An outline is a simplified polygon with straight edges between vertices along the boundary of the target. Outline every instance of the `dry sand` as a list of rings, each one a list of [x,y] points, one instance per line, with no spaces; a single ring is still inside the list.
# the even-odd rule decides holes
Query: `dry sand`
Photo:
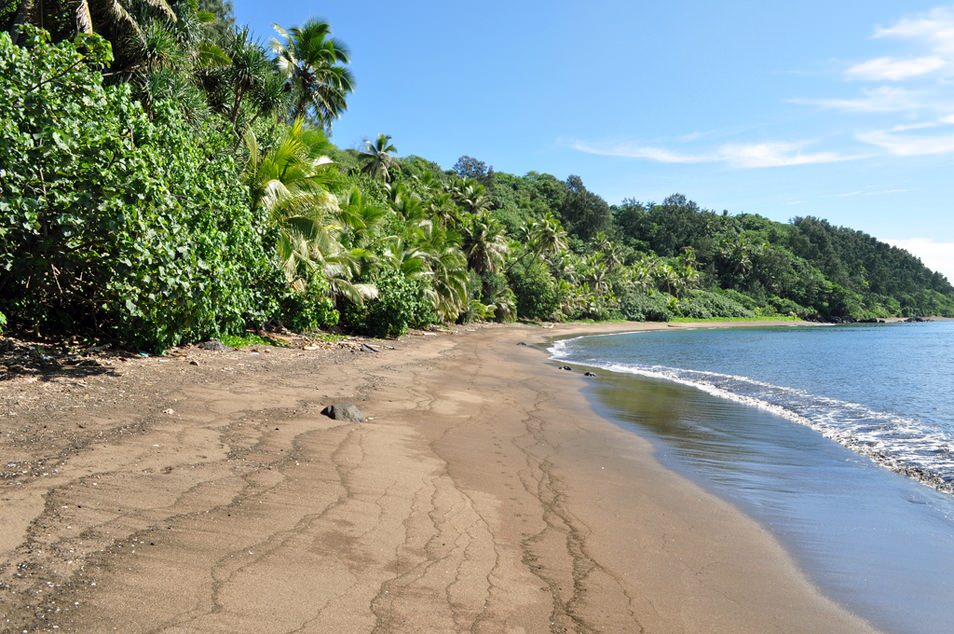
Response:
[[[47,380],[16,379],[0,386],[0,631],[219,633],[484,632],[823,633],[858,633],[872,630],[817,593],[770,534],[732,507],[657,464],[648,443],[595,415],[580,392],[587,379],[548,364],[541,350],[517,345],[561,333],[634,329],[630,324],[544,328],[516,326],[462,329],[454,334],[407,337],[378,352],[266,349],[216,353],[187,350],[169,358],[131,360]],[[372,420],[360,424],[335,422],[318,414],[325,403],[355,401]]]

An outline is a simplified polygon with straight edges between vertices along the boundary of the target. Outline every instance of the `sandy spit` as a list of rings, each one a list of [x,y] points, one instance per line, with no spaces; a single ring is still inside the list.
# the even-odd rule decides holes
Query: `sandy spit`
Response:
[[[565,334],[635,330],[639,324],[474,327],[431,336],[411,336],[380,346],[379,351],[264,349],[213,353],[190,349],[166,358],[132,360],[81,373],[0,382],[0,632],[324,633],[445,632],[496,633],[861,633],[873,630],[819,594],[770,535],[740,512],[657,464],[648,443],[593,414],[581,392],[585,377],[558,369],[535,347],[515,345]],[[318,414],[325,404],[354,401],[370,419],[362,424],[336,422]]]

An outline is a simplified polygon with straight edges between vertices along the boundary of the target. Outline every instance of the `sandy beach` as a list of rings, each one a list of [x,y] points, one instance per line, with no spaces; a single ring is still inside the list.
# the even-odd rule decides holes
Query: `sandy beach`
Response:
[[[485,326],[380,343],[378,353],[342,348],[313,350],[262,348],[217,352],[184,349],[164,358],[101,361],[80,373],[20,378],[0,383],[0,632],[318,633],[323,632],[554,632],[753,633],[860,633],[874,630],[818,593],[772,536],[738,510],[658,464],[649,443],[594,414],[582,392],[588,378],[559,369],[531,344],[562,334],[634,330],[635,324],[539,326]],[[318,412],[331,402],[355,402],[370,419],[360,424],[329,420]]]

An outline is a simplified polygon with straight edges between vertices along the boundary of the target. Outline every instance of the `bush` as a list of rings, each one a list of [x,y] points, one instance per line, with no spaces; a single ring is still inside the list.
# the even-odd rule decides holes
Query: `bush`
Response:
[[[482,287],[481,300],[484,304],[493,306],[493,319],[499,323],[513,322],[516,318],[516,310],[517,302],[515,294],[508,285],[506,276],[497,272],[486,272],[481,275]]]
[[[686,297],[680,299],[677,305],[678,314],[683,317],[694,319],[733,318],[750,318],[755,316],[754,312],[725,294],[721,291],[694,290]]]
[[[308,287],[307,291],[302,292],[286,286],[279,300],[279,306],[274,320],[279,322],[283,326],[295,332],[307,332],[316,330],[323,327],[336,326],[339,320],[339,313],[327,293],[328,289],[327,281],[323,285],[316,279]]]
[[[361,305],[349,303],[345,305],[342,315],[342,322],[349,330],[375,337],[386,338],[397,337],[406,333],[409,327],[418,328],[438,322],[438,317],[432,301],[428,294],[429,287],[425,281],[408,279],[396,271],[386,271],[374,280],[378,290],[378,297],[373,300],[367,300]]]
[[[798,304],[790,299],[777,296],[771,296],[768,300],[768,307],[777,315],[793,316],[803,318],[807,318],[815,315],[816,311],[811,308],[807,308]]]
[[[655,321],[664,322],[669,321],[674,317],[670,306],[671,296],[653,291],[648,292],[633,288],[623,290],[619,299],[619,312],[623,318],[632,321]]]
[[[217,127],[215,118],[189,123],[173,103],[156,103],[151,120],[124,84],[104,88],[97,67],[109,62],[109,45],[97,36],[81,35],[76,41],[53,44],[43,31],[27,28],[24,48],[14,46],[6,34],[0,36],[0,306],[16,323],[50,332],[87,332],[133,346],[155,350],[244,328],[246,318],[265,302],[256,296],[252,280],[273,265],[263,247],[263,220],[252,215],[233,155],[233,136]]]
[[[523,318],[541,320],[551,319],[558,315],[561,302],[561,294],[557,283],[543,264],[538,261],[534,261],[526,265],[516,267],[509,272],[510,285],[516,297],[517,315]]]

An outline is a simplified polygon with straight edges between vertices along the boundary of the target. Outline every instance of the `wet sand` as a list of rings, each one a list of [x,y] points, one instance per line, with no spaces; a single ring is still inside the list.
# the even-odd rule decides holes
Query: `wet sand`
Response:
[[[0,630],[76,632],[647,632],[668,633],[871,632],[868,626],[819,594],[772,536],[738,510],[657,463],[649,443],[594,414],[582,392],[586,378],[555,368],[537,348],[516,345],[564,333],[633,330],[632,323],[544,328],[515,326],[462,329],[455,334],[405,338],[376,354],[289,350],[200,353],[133,362],[115,374],[0,385],[0,449],[4,457],[0,526]],[[361,424],[335,422],[318,414],[325,403],[355,401],[371,419]]]

